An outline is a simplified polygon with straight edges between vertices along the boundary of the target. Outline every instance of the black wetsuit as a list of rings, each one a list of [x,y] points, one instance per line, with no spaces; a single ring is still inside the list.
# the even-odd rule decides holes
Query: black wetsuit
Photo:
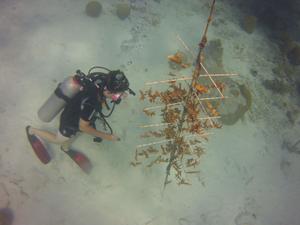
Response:
[[[96,112],[96,107],[100,107],[100,104],[97,99],[96,96],[92,96],[88,93],[83,91],[79,93],[72,99],[68,103],[65,107],[61,115],[60,120],[60,125],[59,130],[62,135],[68,137],[70,137],[76,134],[79,130],[79,120],[82,119],[86,121],[90,121],[95,112]],[[98,111],[100,109],[98,108],[97,108]]]

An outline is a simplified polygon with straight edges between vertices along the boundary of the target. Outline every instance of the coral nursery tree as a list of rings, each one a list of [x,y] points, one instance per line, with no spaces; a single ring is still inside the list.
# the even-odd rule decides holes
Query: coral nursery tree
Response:
[[[166,173],[164,183],[164,190],[167,184],[171,182],[170,175],[174,176],[179,184],[190,185],[189,174],[196,174],[200,172],[197,169],[201,155],[205,152],[202,146],[202,141],[207,139],[209,129],[214,128],[222,128],[218,120],[220,116],[217,110],[219,100],[225,99],[223,93],[225,86],[222,82],[215,81],[213,77],[233,75],[235,74],[209,74],[203,64],[204,57],[203,50],[207,42],[207,33],[209,25],[211,22],[215,4],[215,0],[213,0],[210,11],[207,23],[200,43],[195,65],[192,76],[188,77],[183,77],[160,81],[149,82],[145,85],[167,84],[169,85],[167,89],[163,91],[154,90],[151,88],[144,90],[140,90],[140,100],[147,101],[153,104],[160,104],[155,106],[144,108],[144,113],[151,118],[157,113],[157,109],[161,111],[162,122],[158,123],[140,126],[143,128],[159,128],[159,130],[151,130],[142,134],[142,137],[165,138],[162,140],[139,145],[136,148],[134,160],[130,165],[135,166],[145,163],[147,167],[151,167],[156,164],[166,164]],[[174,55],[167,57],[171,63],[175,63],[184,68],[188,67],[190,64],[184,62],[182,54],[178,52]],[[180,39],[185,48],[192,54],[192,53],[182,40]],[[203,70],[206,74],[200,74]],[[204,79],[209,82],[201,82]]]

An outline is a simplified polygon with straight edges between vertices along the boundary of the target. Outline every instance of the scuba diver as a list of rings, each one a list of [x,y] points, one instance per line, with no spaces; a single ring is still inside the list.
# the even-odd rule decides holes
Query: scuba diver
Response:
[[[136,95],[129,87],[129,82],[124,73],[119,70],[112,71],[104,67],[96,66],[90,69],[87,75],[79,70],[76,71],[76,75],[69,77],[59,84],[54,92],[39,110],[38,115],[41,120],[45,122],[49,122],[63,109],[60,118],[59,130],[56,134],[48,131],[39,129],[29,126],[26,127],[27,136],[35,152],[42,162],[46,163],[50,161],[50,156],[41,151],[43,146],[38,142],[40,138],[46,141],[60,145],[62,150],[68,154],[73,151],[70,147],[73,139],[78,132],[83,132],[95,137],[94,141],[100,142],[102,139],[112,141],[118,141],[121,139],[114,134],[110,126],[105,119],[111,115],[114,109],[115,105],[120,103],[122,99],[128,95],[126,91],[133,95]],[[97,130],[95,123],[97,119],[100,119],[104,125],[110,129],[109,133]],[[106,116],[102,112],[102,107],[106,107],[110,111]],[[96,69],[105,69],[109,73],[97,72],[92,72]],[[108,106],[107,99],[113,104],[112,109]]]

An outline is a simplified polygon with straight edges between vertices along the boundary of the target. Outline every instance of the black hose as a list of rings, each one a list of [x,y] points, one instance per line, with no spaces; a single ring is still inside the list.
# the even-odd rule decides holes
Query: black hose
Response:
[[[96,130],[96,125],[95,123],[97,119],[101,119],[104,124],[105,128],[107,126],[109,128],[110,132],[110,134],[113,134],[113,131],[111,127],[107,121],[104,116],[101,112],[98,112],[100,116],[95,116],[92,120],[92,125]],[[102,142],[102,138],[98,137],[94,137],[93,141],[96,142]]]
[[[110,72],[112,71],[108,69],[108,68],[100,66],[95,66],[91,68],[90,68],[88,72],[88,75],[90,75],[91,71],[95,69],[104,69],[108,71],[109,72]]]
[[[111,111],[106,115],[105,115],[101,112],[100,112],[102,117],[106,118],[110,117],[114,110],[116,104],[114,101]]]
[[[107,114],[106,115],[102,113],[102,111],[98,109],[97,112],[99,115],[98,117],[97,115],[93,117],[91,121],[93,125],[95,123],[97,119],[99,119],[103,120],[105,124],[109,127],[111,134],[113,133],[112,129],[108,122],[107,122],[105,118],[106,118],[110,117],[113,112],[115,108],[115,103],[114,103],[110,112]]]
[[[102,117],[102,118],[104,122],[108,127],[110,131],[110,134],[113,134],[113,131],[111,127],[104,117]]]

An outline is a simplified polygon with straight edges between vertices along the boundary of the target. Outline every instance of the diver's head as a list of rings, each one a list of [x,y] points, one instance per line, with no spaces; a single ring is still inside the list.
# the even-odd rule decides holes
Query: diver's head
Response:
[[[121,93],[127,91],[129,88],[129,82],[125,75],[122,71],[118,70],[114,71],[111,71],[109,74],[108,81],[106,85],[108,91],[112,93]]]
[[[129,84],[128,80],[122,71],[118,70],[114,71],[110,71],[110,73],[106,75],[106,77],[105,82],[103,79],[102,82],[104,81],[101,86],[104,88],[98,88],[99,92],[99,97],[101,98],[103,97],[111,99],[114,102],[118,103],[121,101],[121,97],[127,96],[128,95],[124,92],[129,90]]]
[[[128,80],[122,71],[118,70],[114,71],[111,71],[107,74],[103,74],[104,76],[97,74],[94,76],[90,76],[96,88],[98,93],[97,98],[100,99],[99,101],[105,97],[111,99],[116,102],[121,99],[121,96],[126,96],[128,95],[124,92],[127,91],[130,93],[133,91],[129,88],[129,82]]]

